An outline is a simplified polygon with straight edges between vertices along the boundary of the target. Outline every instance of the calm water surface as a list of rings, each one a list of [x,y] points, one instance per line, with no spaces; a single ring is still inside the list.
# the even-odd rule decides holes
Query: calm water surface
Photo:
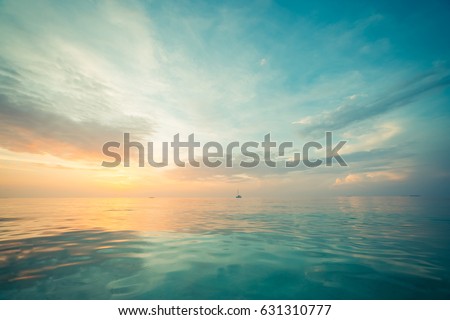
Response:
[[[450,299],[450,200],[406,197],[343,197],[328,199],[305,199],[293,201],[241,199],[0,199],[0,299]]]

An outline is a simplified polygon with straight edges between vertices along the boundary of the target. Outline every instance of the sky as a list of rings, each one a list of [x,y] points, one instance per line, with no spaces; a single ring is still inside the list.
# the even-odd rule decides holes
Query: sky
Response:
[[[18,1],[0,0],[0,197],[233,197],[238,187],[243,196],[296,198],[300,196],[382,195],[450,195],[450,134],[450,41],[450,4],[446,1],[222,1]],[[184,141],[193,132],[198,142],[218,141],[226,146],[229,142],[261,141],[268,132],[276,142],[291,141],[297,149],[289,151],[288,158],[308,141],[324,142],[325,131],[332,131],[334,141],[347,140],[340,153],[349,166],[341,167],[335,161],[332,167],[269,168],[262,163],[256,168],[176,167],[172,162],[165,168],[138,167],[136,160],[128,167],[105,168],[100,163],[108,159],[101,151],[106,141],[123,142],[123,133],[130,133],[134,141],[161,143],[171,141],[177,132]],[[160,147],[155,147],[155,157],[160,156]]]

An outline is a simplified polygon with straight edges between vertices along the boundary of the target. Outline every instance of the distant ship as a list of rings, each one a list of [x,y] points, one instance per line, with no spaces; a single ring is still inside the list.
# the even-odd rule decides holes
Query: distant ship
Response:
[[[243,197],[239,194],[239,190],[238,188],[236,198],[241,198]]]

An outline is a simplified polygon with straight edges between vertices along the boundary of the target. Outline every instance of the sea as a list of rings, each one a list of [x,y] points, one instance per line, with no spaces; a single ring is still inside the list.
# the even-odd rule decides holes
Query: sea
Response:
[[[241,198],[6,198],[0,199],[0,299],[450,299],[450,199],[419,197],[349,197],[281,199]]]

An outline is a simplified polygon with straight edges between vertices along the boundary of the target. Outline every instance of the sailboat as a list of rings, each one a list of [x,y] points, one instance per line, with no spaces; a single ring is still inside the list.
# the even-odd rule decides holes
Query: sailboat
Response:
[[[241,198],[243,197],[239,194],[239,190],[238,188],[236,198]]]

